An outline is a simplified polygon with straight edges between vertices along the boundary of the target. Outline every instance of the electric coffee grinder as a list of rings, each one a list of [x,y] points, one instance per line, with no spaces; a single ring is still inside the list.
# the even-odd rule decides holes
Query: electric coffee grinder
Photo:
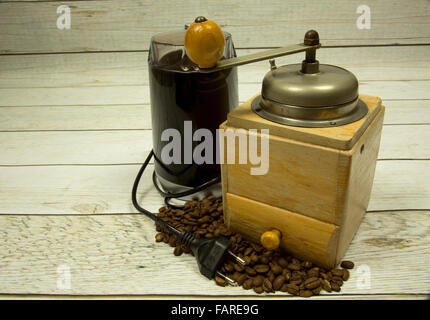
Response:
[[[152,40],[149,58],[154,149],[143,165],[133,187],[133,203],[138,210],[145,213],[162,226],[175,233],[175,229],[163,223],[137,203],[136,192],[140,177],[153,154],[155,158],[154,184],[167,200],[203,190],[219,181],[219,165],[181,164],[166,164],[161,161],[161,148],[167,143],[161,139],[163,131],[172,127],[184,134],[184,121],[192,120],[192,131],[198,128],[219,129],[244,132],[247,137],[266,138],[269,146],[268,171],[261,175],[251,174],[254,163],[239,163],[240,139],[236,139],[234,147],[236,158],[234,163],[226,163],[225,159],[220,159],[224,220],[229,229],[261,244],[268,249],[280,248],[294,255],[326,268],[332,268],[341,260],[365,213],[369,202],[379,147],[385,108],[378,97],[360,95],[358,81],[352,73],[337,66],[322,64],[316,59],[316,52],[321,46],[318,33],[312,30],[305,33],[304,42],[236,58],[230,35],[226,34],[226,45],[223,58],[210,68],[201,68],[189,61],[184,49],[184,32],[157,35]],[[261,92],[237,107],[237,66],[270,59],[270,70],[263,79]],[[277,66],[273,58],[305,51],[305,60],[298,64]],[[222,138],[223,155],[227,155],[228,141]],[[177,233],[181,242],[187,237]]]
[[[227,114],[238,105],[238,91],[237,68],[233,67],[210,73],[200,73],[197,65],[190,60],[186,53],[184,46],[185,29],[156,35],[152,37],[148,58],[154,159],[154,173],[153,178],[154,184],[161,193],[167,198],[182,196],[189,194],[199,197],[209,193],[221,195],[220,180],[220,167],[216,160],[216,147],[213,143],[212,157],[204,163],[196,163],[192,153],[199,141],[192,141],[198,129],[208,130],[212,136],[216,138],[216,130],[221,123],[226,120]],[[237,57],[230,33],[224,33],[225,44],[223,59]]]

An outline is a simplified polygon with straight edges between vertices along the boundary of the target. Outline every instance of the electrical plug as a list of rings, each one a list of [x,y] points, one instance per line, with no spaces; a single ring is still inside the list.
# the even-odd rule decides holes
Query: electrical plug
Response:
[[[221,236],[209,238],[196,238],[191,232],[181,231],[178,237],[179,242],[188,247],[193,252],[198,264],[200,272],[206,277],[210,279],[214,278],[215,274],[226,280],[231,285],[238,285],[235,281],[218,271],[219,267],[225,259],[227,254],[229,255],[240,264],[245,265],[245,261],[229,250],[231,243],[227,238]]]

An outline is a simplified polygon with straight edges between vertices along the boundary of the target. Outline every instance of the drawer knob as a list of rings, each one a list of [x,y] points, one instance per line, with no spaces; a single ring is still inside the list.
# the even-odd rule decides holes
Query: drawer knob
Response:
[[[274,230],[264,232],[261,236],[260,239],[261,244],[265,249],[270,250],[274,250],[278,249],[280,244],[281,234],[279,230],[273,229]]]

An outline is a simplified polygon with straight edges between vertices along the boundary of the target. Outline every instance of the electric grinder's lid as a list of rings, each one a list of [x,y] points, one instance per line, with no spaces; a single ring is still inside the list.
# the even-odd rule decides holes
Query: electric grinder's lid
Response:
[[[270,60],[271,70],[265,75],[262,85],[261,95],[254,99],[252,106],[253,111],[265,119],[275,122],[292,126],[307,127],[328,127],[339,126],[354,122],[364,117],[368,111],[366,104],[359,99],[358,80],[351,72],[337,66],[321,64],[315,59],[315,50],[306,51],[306,59],[300,64],[287,65],[279,67],[276,66],[274,60]],[[319,39],[317,31],[309,31],[305,37],[305,44],[319,44]]]

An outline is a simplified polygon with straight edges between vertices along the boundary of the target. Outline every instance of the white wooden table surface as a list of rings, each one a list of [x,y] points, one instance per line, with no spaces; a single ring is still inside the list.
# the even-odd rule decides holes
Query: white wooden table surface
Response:
[[[366,1],[371,13],[371,29],[358,29],[356,25],[358,1],[231,1],[223,0],[195,2],[189,1],[8,1],[0,2],[0,297],[68,297],[72,296],[129,298],[218,297],[250,298],[255,293],[238,288],[220,288],[199,274],[194,258],[190,256],[173,257],[172,248],[154,241],[155,230],[152,221],[133,210],[130,197],[133,180],[152,143],[147,66],[149,39],[154,33],[181,27],[199,15],[210,17],[232,34],[239,55],[285,44],[300,42],[308,29],[318,29],[324,47],[318,51],[319,62],[339,65],[350,70],[360,79],[360,93],[380,96],[387,109],[372,195],[367,214],[345,257],[370,271],[368,287],[363,289],[363,276],[356,269],[338,294],[324,294],[314,299],[337,298],[429,298],[430,287],[430,2],[426,0],[403,1],[399,0]],[[244,101],[259,91],[262,78],[268,70],[268,62],[239,67],[240,100]],[[151,185],[151,165],[141,184],[140,193],[146,207],[156,211],[162,204],[162,199]],[[65,3],[71,10],[71,30],[57,30],[57,7]],[[62,268],[70,270],[70,288],[58,285]],[[303,57],[296,55],[276,60],[278,64],[298,63]],[[292,296],[279,293],[264,296],[287,299]]]

